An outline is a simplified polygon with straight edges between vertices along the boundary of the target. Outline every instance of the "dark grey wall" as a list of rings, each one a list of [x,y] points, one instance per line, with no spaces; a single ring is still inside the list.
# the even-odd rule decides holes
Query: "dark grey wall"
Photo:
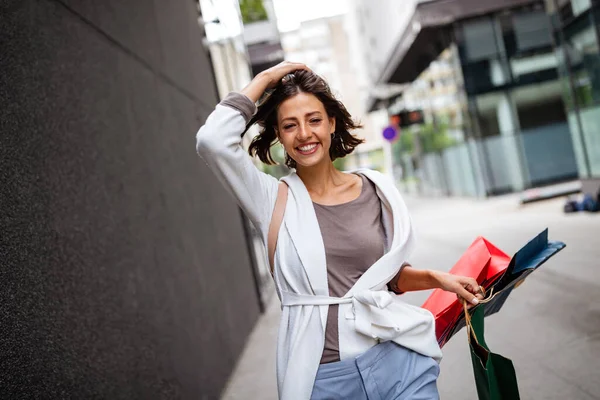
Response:
[[[0,398],[147,399],[217,399],[259,311],[239,210],[195,153],[195,133],[217,101],[209,61],[202,46],[194,0],[108,0],[104,1],[48,0],[2,0],[0,8]]]

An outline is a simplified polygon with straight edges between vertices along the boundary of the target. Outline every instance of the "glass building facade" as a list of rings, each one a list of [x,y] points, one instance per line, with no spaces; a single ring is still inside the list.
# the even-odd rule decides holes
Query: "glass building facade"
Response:
[[[599,42],[600,20],[600,1],[594,0],[578,0],[564,1],[552,0],[547,2],[547,7],[552,25],[559,63],[558,70],[560,76],[568,124],[570,128],[579,177],[583,179],[600,179],[600,51]]]
[[[543,2],[538,2],[522,7],[504,10],[477,18],[462,21],[454,26],[455,40],[459,50],[460,63],[463,73],[467,115],[466,134],[477,143],[473,146],[474,157],[480,161],[481,178],[486,194],[496,194],[521,190],[542,185],[576,178],[578,174],[570,127],[564,103],[560,76],[558,70],[559,60],[555,49],[551,23]]]
[[[452,43],[449,53],[453,59],[445,61],[455,69],[454,77],[457,89],[456,98],[462,116],[449,126],[447,134],[452,137],[447,148],[417,154],[416,175],[424,193],[466,196],[484,196],[514,192],[536,187],[600,175],[600,58],[598,54],[598,8],[593,1],[573,1],[550,8],[548,2],[537,1],[516,7],[500,9],[486,14],[457,20],[445,32]],[[427,74],[426,69],[404,94],[407,101]],[[434,124],[446,117],[432,110]],[[424,135],[416,128],[416,137]]]

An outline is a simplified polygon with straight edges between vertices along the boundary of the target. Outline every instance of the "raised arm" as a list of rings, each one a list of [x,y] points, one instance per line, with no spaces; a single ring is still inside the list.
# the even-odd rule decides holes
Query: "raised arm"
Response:
[[[240,206],[263,236],[273,208],[277,189],[277,179],[258,170],[241,145],[242,140],[241,135],[245,129],[246,123],[255,112],[255,104],[241,93],[230,93],[222,102],[218,104],[196,135],[197,143],[196,148],[198,153],[226,188],[235,198]]]
[[[249,155],[243,150],[241,135],[244,131],[247,122],[257,110],[255,104],[266,89],[275,85],[286,74],[298,69],[307,68],[301,64],[289,63],[283,63],[257,75],[250,84],[239,93],[230,93],[216,108],[210,115],[205,124],[201,127],[196,136],[197,142],[196,148],[198,153],[229,191],[236,199],[238,203],[260,232],[265,238],[277,194],[277,180],[273,177],[258,170],[253,163]]]

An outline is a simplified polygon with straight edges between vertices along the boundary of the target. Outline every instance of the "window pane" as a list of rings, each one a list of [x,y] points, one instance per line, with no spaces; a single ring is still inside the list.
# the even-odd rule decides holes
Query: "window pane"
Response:
[[[546,13],[542,11],[538,12],[518,14],[513,16],[513,21],[518,51],[525,51],[547,47],[552,45],[551,34],[548,17]]]
[[[465,51],[467,62],[473,62],[496,57],[499,51],[494,30],[494,22],[490,19],[486,19],[464,23],[463,30]]]

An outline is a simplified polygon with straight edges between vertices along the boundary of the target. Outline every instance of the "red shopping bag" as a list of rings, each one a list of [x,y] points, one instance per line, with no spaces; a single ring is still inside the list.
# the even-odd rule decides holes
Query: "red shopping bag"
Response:
[[[509,264],[512,258],[482,237],[478,237],[461,257],[449,272],[458,275],[467,276],[475,278],[480,285],[487,289],[503,275]],[[430,311],[434,315],[436,323],[436,336],[440,345],[443,346],[448,329],[460,318],[463,312],[463,307],[455,294],[437,288],[425,302],[422,307]]]

